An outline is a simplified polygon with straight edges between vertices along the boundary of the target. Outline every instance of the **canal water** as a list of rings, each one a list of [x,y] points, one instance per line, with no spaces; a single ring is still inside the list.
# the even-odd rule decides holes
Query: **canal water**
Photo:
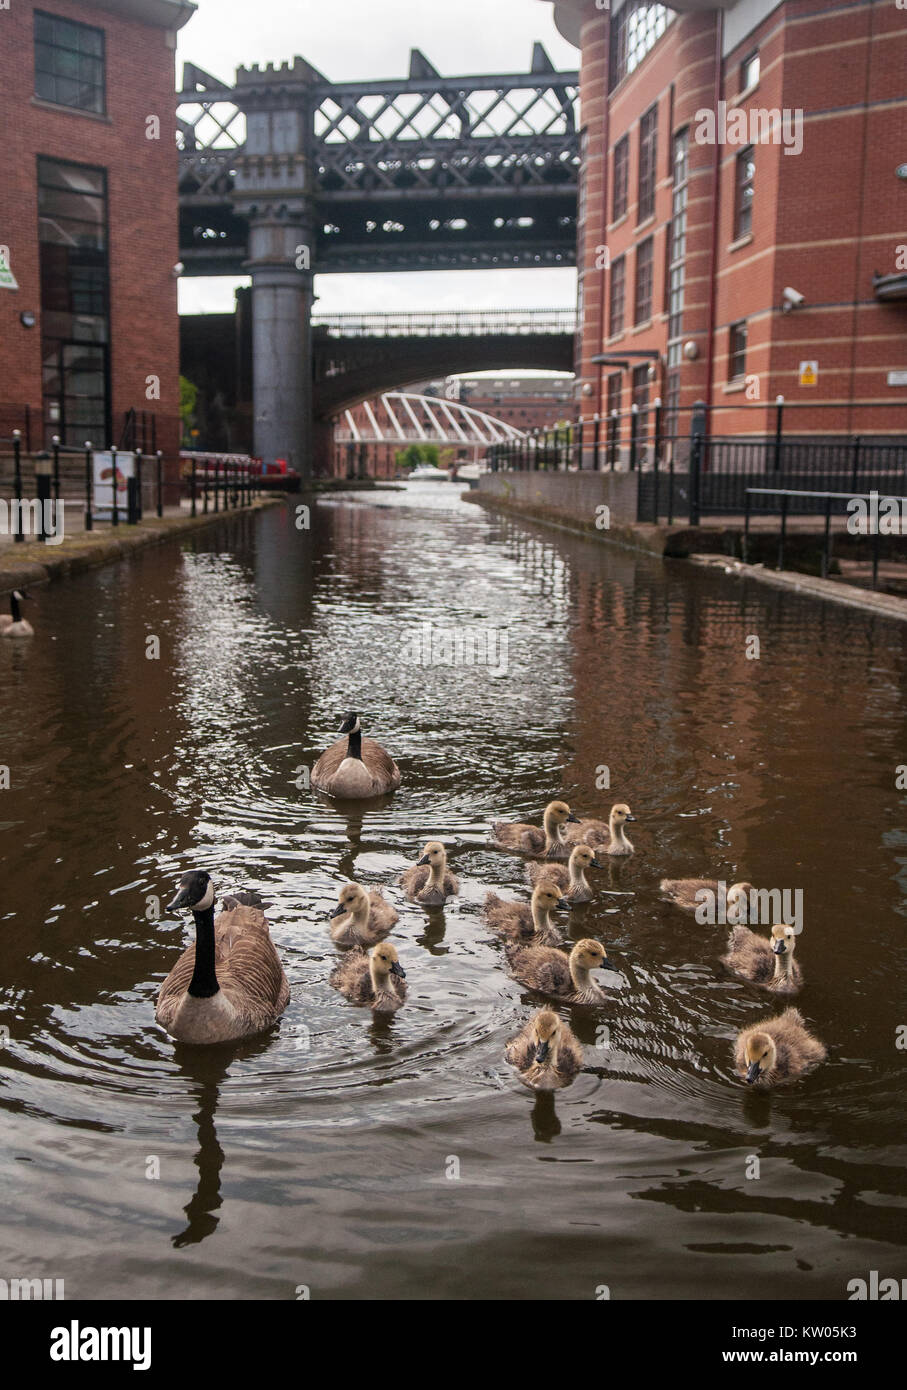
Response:
[[[0,760],[11,772],[0,798],[2,836],[0,1276],[64,1279],[67,1298],[554,1298],[844,1298],[850,1279],[904,1275],[904,1152],[901,1129],[907,899],[907,794],[895,784],[907,757],[907,646],[901,625],[494,516],[460,500],[457,488],[430,483],[318,501],[304,530],[292,505],[223,522],[218,529],[36,593],[31,644],[0,643]],[[600,936],[616,966],[606,1007],[572,1011],[587,1066],[569,1090],[536,1097],[513,1076],[502,1051],[534,1003],[508,976],[480,911],[486,890],[524,896],[524,863],[487,847],[492,818],[534,819],[556,793],[587,815],[629,801],[637,854],[594,875],[608,895],[570,915],[569,934]],[[228,1049],[180,1049],[154,1025],[155,992],[191,935],[190,922],[155,910],[189,866],[207,867],[221,888],[259,887],[292,985],[292,1003],[272,1034]],[[735,1031],[775,1010],[775,1002],[722,970],[723,928],[702,926],[659,898],[659,879],[689,873],[803,891],[801,1010],[829,1048],[829,1061],[803,1083],[765,1097],[742,1088],[730,1068]],[[327,917],[345,877],[383,886],[402,913],[396,936],[411,992],[404,1010],[380,1023],[333,992]],[[351,707],[399,761],[404,781],[397,795],[366,807],[339,807],[305,787],[306,772]],[[447,843],[462,891],[442,912],[406,905],[394,879],[431,836]],[[495,641],[489,664],[446,664],[451,639],[467,628]]]

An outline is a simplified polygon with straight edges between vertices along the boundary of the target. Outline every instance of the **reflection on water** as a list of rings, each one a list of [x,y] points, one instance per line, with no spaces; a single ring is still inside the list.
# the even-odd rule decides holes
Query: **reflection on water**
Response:
[[[65,1278],[68,1297],[291,1298],[306,1284],[314,1297],[532,1297],[554,1258],[562,1298],[619,1297],[749,1297],[756,1276],[774,1297],[842,1297],[849,1278],[903,1273],[897,1234],[905,1202],[899,1094],[907,903],[907,805],[895,777],[907,758],[904,631],[899,626],[633,553],[516,525],[461,502],[454,487],[412,484],[403,492],[319,500],[310,532],[296,531],[292,507],[225,520],[217,530],[41,592],[34,604],[35,642],[0,649],[0,755],[12,782],[0,795],[4,858],[0,976],[4,1192],[1,1273]],[[505,1065],[502,1048],[538,1001],[509,979],[480,909],[487,888],[526,895],[523,862],[487,848],[491,818],[533,819],[557,792],[589,816],[627,799],[636,815],[635,855],[594,873],[599,898],[569,914],[568,937],[599,936],[616,966],[603,1008],[568,1010],[587,1065],[567,1091],[533,1095]],[[179,1049],[153,1025],[155,992],[188,938],[186,923],[156,913],[181,872],[193,865],[209,868],[222,890],[244,884],[261,890],[293,991],[290,1007],[273,1033],[228,1049]],[[778,1003],[722,973],[723,935],[659,900],[660,877],[702,873],[805,893],[803,1014],[829,1047],[829,1062],[798,1087],[766,1097],[743,1089],[731,1076],[732,1037]],[[405,1009],[380,1021],[349,1005],[326,984],[335,955],[326,924],[343,877],[383,887],[402,916],[394,934],[410,987]],[[351,707],[395,756],[405,780],[398,794],[366,805],[340,806],[305,788],[305,774]],[[414,665],[403,655],[423,622],[506,632],[507,675],[478,666]],[[405,903],[395,879],[433,836],[446,842],[462,891],[440,911]],[[161,660],[146,659],[147,637],[160,638]],[[746,659],[749,636],[760,636],[760,659]]]

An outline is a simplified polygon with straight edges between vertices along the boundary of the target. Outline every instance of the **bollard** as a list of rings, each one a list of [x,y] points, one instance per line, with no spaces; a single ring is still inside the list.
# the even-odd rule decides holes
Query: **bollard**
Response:
[[[86,498],[84,521],[84,528],[87,533],[93,530],[92,500],[92,441],[85,441],[84,447],[85,453],[85,476]]]
[[[159,519],[163,517],[162,465],[162,451],[158,450],[155,455],[156,459],[156,484],[157,500],[156,513]]]
[[[21,464],[21,433],[17,428],[13,433],[14,473],[14,495],[17,505],[16,528],[14,534],[14,542],[24,542],[24,534],[22,530],[22,487]]]
[[[37,498],[39,505],[39,511],[37,535],[36,539],[45,544],[47,540],[47,532],[45,524],[46,503],[50,502],[52,483],[52,464],[50,460],[42,459],[35,462],[35,475]]]

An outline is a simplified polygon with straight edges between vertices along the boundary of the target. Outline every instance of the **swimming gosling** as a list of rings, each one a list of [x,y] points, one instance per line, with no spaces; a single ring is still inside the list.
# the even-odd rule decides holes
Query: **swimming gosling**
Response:
[[[377,887],[367,891],[354,881],[343,885],[338,893],[338,905],[330,915],[332,939],[340,946],[372,946],[387,936],[399,919],[398,913]]]
[[[21,638],[33,636],[34,630],[31,624],[21,616],[20,602],[31,598],[30,594],[26,591],[15,589],[10,593],[10,615],[0,615],[0,637],[13,638]]]
[[[191,908],[196,925],[196,941],[184,951],[161,987],[156,1005],[156,1020],[175,1040],[190,1044],[221,1043],[260,1033],[271,1027],[287,1007],[291,995],[284,971],[270,936],[260,897],[252,891],[224,896],[220,915],[214,919],[215,890],[208,872],[191,870],[181,877],[178,893],[166,911]]]
[[[400,875],[399,881],[409,899],[427,906],[442,906],[448,896],[456,894],[459,890],[459,881],[448,867],[446,850],[440,842],[428,842],[424,847],[422,856],[415,864]]]
[[[711,902],[718,906],[723,889],[720,881],[703,879],[663,879],[660,884],[660,891],[685,910],[694,912],[710,902],[706,894],[711,894]],[[749,919],[749,906],[753,885],[747,882],[736,882],[726,889],[725,918],[728,925],[745,925]],[[702,894],[697,900],[697,893]]]
[[[729,937],[728,952],[721,958],[726,967],[736,974],[779,995],[795,995],[802,987],[802,972],[794,957],[796,933],[792,925],[782,924],[773,926],[770,939],[766,939],[744,926],[736,926]]]
[[[636,820],[626,803],[616,803],[612,808],[608,822],[594,819],[582,819],[566,833],[568,844],[585,843],[592,847],[597,854],[605,854],[615,856],[628,855],[634,853],[634,847],[624,831],[625,824]]]
[[[380,744],[369,738],[363,738],[359,713],[351,712],[346,717],[339,730],[343,736],[319,757],[312,771],[311,786],[339,799],[366,799],[396,790],[402,781],[398,765]]]
[[[596,859],[594,850],[586,844],[578,844],[573,848],[567,865],[531,863],[527,865],[527,876],[531,884],[535,885],[544,879],[556,886],[568,903],[584,903],[592,900],[594,893],[585,877],[585,870],[591,867],[596,868],[602,867]]]
[[[542,879],[534,889],[530,904],[505,901],[492,891],[486,895],[484,913],[487,924],[498,934],[514,942],[543,946],[559,946],[563,944],[563,935],[550,919],[551,912],[558,908],[567,909],[570,905],[553,882]]]
[[[738,1074],[749,1085],[768,1087],[789,1080],[794,1080],[823,1061],[827,1054],[825,1046],[809,1032],[801,1015],[795,1007],[790,1006],[779,1016],[766,1019],[740,1032],[735,1044],[735,1063]]]
[[[544,810],[542,828],[525,823],[493,822],[492,827],[492,842],[497,848],[514,851],[553,860],[566,860],[570,849],[565,838],[565,826],[569,823],[579,823],[579,818],[573,814],[565,801],[556,800],[549,803]]]
[[[534,1014],[515,1037],[506,1045],[505,1056],[508,1062],[515,1067],[524,1083],[535,1090],[555,1090],[569,1085],[581,1069],[583,1062],[582,1048],[569,1025],[552,1010],[545,1008]]]
[[[603,990],[591,977],[591,971],[598,968],[613,968],[601,943],[591,939],[583,939],[574,946],[568,958],[562,951],[549,947],[508,945],[505,949],[511,972],[515,979],[526,987],[564,1002],[580,1004],[592,1004],[604,1002],[608,997]]]
[[[405,982],[406,972],[400,964],[396,948],[389,942],[383,942],[371,949],[367,956],[363,951],[355,951],[346,955],[330,976],[329,983],[354,1004],[369,1007],[376,1013],[391,1013],[397,1011],[405,1001],[407,989]]]

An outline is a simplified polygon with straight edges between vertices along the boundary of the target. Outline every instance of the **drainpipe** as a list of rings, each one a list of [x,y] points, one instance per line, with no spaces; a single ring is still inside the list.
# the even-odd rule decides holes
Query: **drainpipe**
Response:
[[[708,318],[707,378],[704,396],[707,406],[712,405],[716,295],[717,291],[716,280],[718,253],[720,173],[720,155],[721,147],[717,137],[719,103],[722,97],[723,79],[723,11],[717,10],[716,22],[714,93],[714,105],[716,125],[716,136],[712,175],[712,217],[709,286]],[[708,412],[706,419],[711,434],[710,416]]]

